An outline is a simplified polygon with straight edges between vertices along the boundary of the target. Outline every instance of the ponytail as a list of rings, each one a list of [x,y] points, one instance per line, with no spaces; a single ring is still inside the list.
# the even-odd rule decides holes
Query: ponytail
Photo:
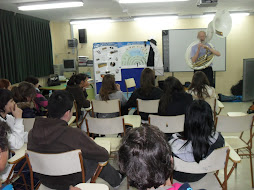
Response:
[[[78,85],[83,81],[85,81],[88,77],[89,76],[83,73],[75,75],[72,75],[67,84],[69,86]]]

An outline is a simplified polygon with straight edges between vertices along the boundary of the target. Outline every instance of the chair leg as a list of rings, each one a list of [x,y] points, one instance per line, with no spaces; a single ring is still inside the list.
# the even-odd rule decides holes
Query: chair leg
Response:
[[[23,173],[20,174],[23,180],[26,190],[30,190],[29,189],[26,182],[25,177]]]
[[[252,160],[252,156],[251,149],[249,149],[250,163],[251,177],[252,184],[252,188],[254,188],[254,184],[253,175],[253,169]]]
[[[103,168],[103,166],[98,165],[98,166],[92,178],[90,183],[95,183],[96,181],[96,180],[100,174]]]

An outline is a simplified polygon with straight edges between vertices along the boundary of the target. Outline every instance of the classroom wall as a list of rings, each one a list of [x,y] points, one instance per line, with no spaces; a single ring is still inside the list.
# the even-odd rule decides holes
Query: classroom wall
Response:
[[[92,59],[92,47],[94,42],[109,42],[132,41],[144,41],[150,38],[153,38],[157,40],[157,44],[160,51],[162,54],[162,30],[173,29],[206,28],[211,19],[209,18],[197,18],[193,19],[179,19],[174,21],[153,23],[132,21],[128,22],[118,22],[94,24],[79,26],[73,26],[73,30],[74,38],[78,38],[78,28],[87,28],[87,34],[88,44],[79,44],[78,49],[79,55],[85,55]],[[216,72],[216,89],[217,93],[221,93],[229,95],[231,86],[237,83],[242,77],[242,59],[247,58],[254,58],[254,16],[247,16],[249,17],[237,18],[233,18],[233,26],[230,34],[227,39],[226,72]],[[69,22],[50,22],[53,45],[54,63],[56,64],[60,63],[63,58],[74,56],[71,50],[67,48],[67,39],[71,39],[71,27]],[[180,79],[181,82],[191,81],[193,74],[192,72],[175,72],[174,76]],[[158,77],[159,80],[162,80],[169,76],[173,73],[165,73],[164,77]],[[70,54],[66,53],[70,51]]]

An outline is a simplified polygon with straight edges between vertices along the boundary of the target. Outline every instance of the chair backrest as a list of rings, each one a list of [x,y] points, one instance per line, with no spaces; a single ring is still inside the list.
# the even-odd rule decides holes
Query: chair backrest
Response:
[[[173,133],[180,132],[184,131],[184,127],[185,115],[173,116],[163,116],[153,115],[149,115],[148,121],[149,119],[149,124],[156,126],[163,132],[166,133]]]
[[[89,133],[102,134],[114,134],[125,133],[124,117],[122,115],[121,117],[111,118],[99,118],[87,117],[86,119],[87,131],[88,135]]]
[[[82,183],[75,186],[76,187],[77,187],[81,189],[82,190],[109,190],[109,187],[108,186],[104,184],[92,183]]]
[[[29,132],[33,127],[35,120],[35,118],[24,118],[23,121],[24,127],[24,131]]]
[[[251,129],[253,125],[253,121],[254,115],[252,114],[250,115],[233,117],[220,115],[219,114],[216,118],[216,129],[218,132],[231,133],[237,133],[249,130]]]
[[[145,100],[137,99],[137,109],[138,115],[140,112],[149,113],[154,113],[154,114],[158,113],[159,101],[161,100],[157,99],[159,100]]]
[[[182,172],[195,174],[208,173],[213,172],[218,170],[223,169],[227,166],[229,155],[229,151],[230,151],[228,147],[224,147],[214,150],[205,160],[201,160],[199,163],[195,162],[186,162],[178,158],[174,157],[174,166],[175,166],[174,170],[177,171]]]
[[[125,79],[126,88],[128,91],[128,87],[129,88],[135,87],[136,89],[136,84],[134,78],[128,78],[130,79]]]
[[[75,150],[67,152],[54,154],[45,154],[27,150],[26,152],[26,156],[28,163],[29,166],[32,171],[41,174],[51,176],[59,176],[68,175],[80,172],[82,172],[83,183],[85,181],[84,168],[83,164],[83,160],[81,150]]]
[[[119,113],[119,116],[121,116],[121,107],[120,100],[118,99],[114,100],[102,101],[96,100],[92,100],[92,113],[94,116],[94,113]]]

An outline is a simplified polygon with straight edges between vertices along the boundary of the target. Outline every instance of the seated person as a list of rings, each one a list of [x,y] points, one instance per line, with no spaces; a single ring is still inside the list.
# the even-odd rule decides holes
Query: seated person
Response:
[[[109,157],[108,151],[95,143],[88,135],[77,128],[68,127],[68,122],[72,116],[73,101],[74,101],[73,97],[68,91],[55,91],[49,99],[48,110],[48,118],[36,118],[33,128],[29,133],[28,142],[28,150],[43,153],[60,153],[78,149],[82,150],[82,155],[84,160],[85,176],[86,181],[92,177],[97,167],[98,163],[108,161]],[[43,185],[47,186],[48,188],[65,190],[69,188],[70,184],[74,186],[82,182],[81,173],[64,176],[49,176],[38,174],[37,175]],[[119,186],[122,180],[121,174],[114,169],[109,163],[103,168],[99,177],[105,180],[113,187]]]
[[[10,132],[10,128],[6,122],[0,121],[0,172],[4,171],[6,167],[7,162],[9,157],[8,144],[8,133]],[[1,184],[1,180],[0,182],[0,189],[5,190],[13,190],[12,184],[6,185]]]
[[[188,184],[180,185],[182,184],[171,184],[170,178],[173,173],[173,160],[172,155],[171,148],[167,141],[166,142],[165,135],[158,128],[147,124],[146,124],[138,128],[131,129],[122,140],[122,144],[119,149],[118,154],[118,159],[120,172],[124,173],[128,178],[130,185],[140,190],[152,189],[169,190],[179,190],[177,189],[186,190],[192,190]]]
[[[119,99],[121,104],[121,107],[125,106],[125,105],[127,101],[123,93],[120,89],[120,85],[115,83],[115,79],[114,75],[113,75],[108,74],[104,76],[102,81],[102,85],[98,95],[95,96],[95,99],[98,100],[103,101]],[[97,113],[97,117],[100,118],[110,118],[117,117],[120,115],[117,113],[113,113],[107,114]]]
[[[7,123],[10,128],[11,129],[7,131],[8,133],[8,137],[7,135],[8,141],[9,149],[13,150],[14,149],[19,149],[23,146],[26,141],[27,143],[27,132],[24,132],[24,128],[22,116],[22,110],[17,106],[13,100],[11,91],[10,91],[6,89],[0,89],[0,121],[5,122]],[[0,178],[4,180],[7,179],[11,169],[11,165],[6,165],[5,170],[0,173]]]
[[[23,110],[22,117],[23,118],[35,118],[35,117],[37,113],[35,106],[34,99],[36,96],[36,91],[33,84],[26,82],[21,82],[19,85],[12,88],[13,98],[13,99],[17,104],[18,107]]]
[[[192,96],[184,91],[183,85],[181,83],[177,78],[173,77],[168,77],[164,82],[163,89],[164,87],[164,93],[161,98],[159,104],[158,114],[161,116],[173,116],[182,115],[186,113],[186,109],[190,104],[193,100]]]
[[[202,100],[194,100],[187,109],[185,117],[184,131],[182,137],[175,134],[171,137],[173,137],[169,142],[172,148],[173,155],[184,161],[189,162],[195,162],[199,163],[200,161],[204,159],[212,153],[214,149],[220,148],[224,146],[224,139],[221,134],[215,131],[212,111],[210,105],[206,102]],[[194,182],[199,180],[207,174],[192,174],[174,171],[174,179],[181,182]]]
[[[4,89],[11,90],[12,88],[10,81],[7,79],[0,79],[0,89]]]
[[[192,82],[189,88],[188,93],[190,93],[193,97],[194,100],[203,100],[207,101],[210,105],[213,111],[219,110],[218,109],[218,104],[216,101],[216,110],[214,110],[214,100],[215,98],[217,102],[217,96],[214,88],[210,86],[209,80],[208,79],[204,72],[200,71],[196,71],[198,72],[195,72],[193,78],[192,77]]]
[[[140,88],[139,88],[134,91],[129,99],[126,104],[124,114],[128,114],[128,109],[133,107],[137,107],[137,102],[136,104],[137,99],[148,100],[156,100],[160,99],[163,93],[163,91],[159,88],[155,87],[155,75],[154,71],[149,68],[145,68],[142,72],[140,82]],[[148,113],[140,113],[142,120],[148,120]]]
[[[90,102],[91,101],[87,100],[88,95],[86,91],[86,88],[89,87],[88,78],[89,77],[85,74],[78,74],[76,75],[72,75],[72,76],[68,82],[67,85],[66,90],[73,95],[77,105],[78,116],[80,117],[82,115],[81,112],[81,108],[89,108],[90,106]]]
[[[36,98],[35,96],[34,100],[36,107],[36,109],[39,115],[44,115],[45,109],[47,109],[48,104],[48,100],[42,95],[39,89],[39,82],[38,78],[34,77],[27,77],[25,80],[25,81],[30,83],[34,85],[36,90]]]

